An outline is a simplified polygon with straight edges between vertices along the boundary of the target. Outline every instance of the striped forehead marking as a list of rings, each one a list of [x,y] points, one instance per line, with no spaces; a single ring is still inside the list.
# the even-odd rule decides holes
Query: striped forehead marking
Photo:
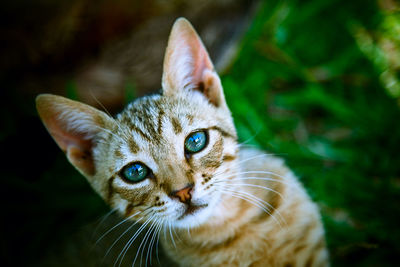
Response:
[[[171,125],[172,123],[173,129],[175,134],[178,134],[182,132],[182,127],[180,122],[178,118],[174,117],[171,117],[170,119]]]

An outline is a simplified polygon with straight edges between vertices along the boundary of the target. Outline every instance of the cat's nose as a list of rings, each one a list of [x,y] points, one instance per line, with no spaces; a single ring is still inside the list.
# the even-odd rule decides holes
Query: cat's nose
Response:
[[[189,203],[191,199],[191,192],[193,187],[194,186],[190,185],[180,190],[175,191],[173,194],[176,197],[181,201],[179,202],[185,203]]]

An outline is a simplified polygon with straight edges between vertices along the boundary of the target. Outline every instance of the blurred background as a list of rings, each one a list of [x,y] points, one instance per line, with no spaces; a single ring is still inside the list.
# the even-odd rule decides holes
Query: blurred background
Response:
[[[179,16],[186,16],[200,33],[221,76],[227,100],[232,112],[241,142],[262,148],[282,157],[299,177],[321,209],[333,266],[396,266],[400,252],[400,154],[400,3],[394,0],[302,0],[284,1],[272,0],[236,1],[232,0],[192,1],[65,0],[57,1],[44,0],[28,1],[2,1],[0,11],[0,98],[0,151],[2,155],[0,176],[1,214],[0,258],[2,266],[99,266],[86,260],[91,255],[81,247],[103,247],[107,250],[119,234],[95,245],[97,238],[88,238],[99,232],[100,236],[121,219],[107,217],[99,223],[109,209],[65,158],[41,124],[35,109],[34,99],[38,93],[56,93],[97,106],[101,103],[114,114],[133,98],[160,89],[162,60],[172,22]]]

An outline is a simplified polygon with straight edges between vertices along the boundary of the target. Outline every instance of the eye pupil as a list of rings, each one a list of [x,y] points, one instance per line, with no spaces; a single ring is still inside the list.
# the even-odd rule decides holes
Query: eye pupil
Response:
[[[133,163],[128,165],[123,169],[122,174],[123,178],[131,182],[138,182],[144,180],[148,175],[148,169],[144,164],[138,163]]]
[[[185,143],[185,151],[188,153],[195,153],[200,151],[205,147],[207,139],[206,133],[203,131],[198,131],[200,132],[195,132],[191,134],[186,138]]]

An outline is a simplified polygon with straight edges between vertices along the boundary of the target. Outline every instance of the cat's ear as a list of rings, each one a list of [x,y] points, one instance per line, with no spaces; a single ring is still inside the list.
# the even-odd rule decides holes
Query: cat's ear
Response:
[[[112,119],[104,113],[88,105],[59,96],[44,94],[36,97],[36,104],[39,115],[47,129],[58,145],[65,153],[70,162],[82,173],[87,176],[91,176],[95,174],[95,168],[93,158],[93,148],[95,136],[111,123]]]
[[[226,105],[220,78],[216,72],[208,54],[200,38],[190,23],[185,18],[178,18],[174,24],[170,35],[164,59],[162,82],[163,93],[167,95],[173,95],[177,93],[181,90],[197,90],[203,94],[212,104],[218,107]]]

